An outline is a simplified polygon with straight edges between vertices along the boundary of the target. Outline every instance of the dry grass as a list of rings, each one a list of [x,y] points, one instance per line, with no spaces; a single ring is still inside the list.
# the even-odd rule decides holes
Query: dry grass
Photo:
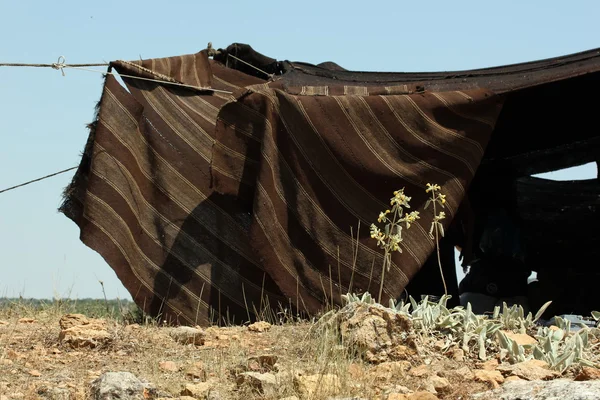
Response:
[[[219,394],[221,399],[279,399],[291,396],[302,398],[323,399],[338,395],[360,397],[370,399],[387,399],[387,392],[402,390],[399,384],[413,391],[426,390],[426,377],[411,374],[410,370],[425,361],[428,369],[449,380],[451,385],[445,392],[437,394],[440,399],[458,399],[470,393],[486,390],[489,386],[455,372],[462,366],[475,367],[474,359],[458,362],[435,351],[433,343],[422,343],[422,361],[404,362],[375,366],[363,362],[332,333],[317,336],[309,333],[312,324],[305,322],[274,325],[264,333],[251,332],[247,327],[215,327],[206,329],[206,341],[203,346],[183,345],[176,342],[169,335],[170,328],[154,324],[130,325],[114,320],[108,320],[112,343],[91,349],[74,349],[59,340],[60,327],[58,322],[62,314],[60,309],[37,310],[15,307],[0,310],[0,353],[0,395],[4,399],[40,399],[49,386],[68,389],[74,399],[88,398],[90,382],[106,371],[128,371],[153,384],[158,390],[161,397],[179,397],[185,385],[193,382],[186,374],[187,369],[200,365],[206,373],[206,379]],[[263,355],[275,355],[277,360],[275,373],[281,380],[272,392],[259,393],[253,386],[236,384],[235,372],[252,365],[250,358]],[[336,375],[338,384],[322,381],[318,391],[309,396],[303,394],[297,384],[297,377],[309,375]],[[177,371],[166,371],[159,366],[162,361],[173,361],[177,367]]]

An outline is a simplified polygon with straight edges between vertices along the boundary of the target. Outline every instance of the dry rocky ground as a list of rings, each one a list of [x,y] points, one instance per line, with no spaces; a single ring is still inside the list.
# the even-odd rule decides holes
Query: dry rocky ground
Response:
[[[317,323],[289,323],[277,325],[261,322],[246,326],[201,328],[127,324],[113,320],[92,319],[80,314],[63,314],[50,311],[0,312],[0,400],[21,399],[156,399],[160,398],[201,399],[365,399],[398,400],[471,399],[472,395],[510,384],[523,386],[523,390],[531,390],[533,383],[560,378],[563,382],[590,384],[600,377],[600,370],[589,367],[573,367],[561,374],[551,370],[544,362],[535,360],[510,364],[493,357],[484,362],[456,346],[448,347],[442,338],[422,337],[415,333],[408,318],[364,305]],[[527,334],[513,337],[520,342],[536,340]],[[478,398],[506,398],[494,392]]]

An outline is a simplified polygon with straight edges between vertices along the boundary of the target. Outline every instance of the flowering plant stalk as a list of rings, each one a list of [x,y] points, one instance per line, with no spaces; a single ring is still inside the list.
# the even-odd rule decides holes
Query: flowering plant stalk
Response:
[[[394,192],[394,196],[390,200],[391,209],[379,213],[378,223],[385,223],[383,230],[373,223],[370,227],[370,234],[371,238],[376,239],[378,247],[384,250],[384,258],[382,268],[381,279],[378,297],[378,302],[381,303],[385,273],[390,270],[393,252],[402,252],[400,245],[403,240],[402,234],[403,224],[409,229],[414,222],[421,217],[418,211],[405,212],[405,209],[409,209],[411,197],[405,195],[404,188]],[[442,270],[441,263],[439,245],[439,238],[444,236],[444,230],[441,222],[445,217],[445,212],[441,211],[437,214],[437,206],[444,208],[446,202],[445,195],[441,193],[441,188],[439,185],[427,183],[426,193],[431,193],[431,197],[426,201],[425,208],[433,204],[433,210],[434,216],[429,233],[432,240],[435,240],[436,244],[438,263],[442,277],[445,293],[447,296],[447,289]]]
[[[403,241],[402,234],[402,224],[406,224],[406,229],[410,228],[411,224],[420,218],[418,211],[413,211],[408,213],[404,210],[410,208],[410,203],[411,197],[404,195],[404,188],[394,192],[394,196],[390,200],[391,209],[385,211],[380,213],[378,219],[378,223],[386,223],[382,232],[375,224],[371,224],[370,230],[371,238],[377,239],[377,245],[384,250],[384,259],[382,267],[381,281],[379,290],[378,301],[380,304],[383,290],[385,272],[389,270],[391,265],[392,253],[396,251],[403,252],[399,244]]]
[[[445,218],[445,212],[441,211],[437,214],[437,204],[442,208],[445,208],[446,196],[441,193],[441,189],[440,185],[427,183],[426,193],[431,193],[431,197],[427,201],[424,208],[427,209],[431,204],[433,207],[433,212],[434,216],[429,233],[431,239],[435,239],[438,264],[444,289],[444,294],[448,296],[447,288],[441,263],[439,239],[444,236],[444,229],[442,224],[440,221]]]

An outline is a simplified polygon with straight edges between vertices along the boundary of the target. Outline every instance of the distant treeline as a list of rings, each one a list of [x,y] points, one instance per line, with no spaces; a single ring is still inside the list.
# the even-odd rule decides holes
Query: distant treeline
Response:
[[[0,298],[0,311],[23,309],[34,311],[41,311],[46,310],[64,313],[79,313],[87,316],[96,318],[101,317],[122,318],[133,321],[141,318],[141,312],[133,301],[122,299],[113,299],[109,300],[88,298],[78,299],[59,299],[7,298]]]

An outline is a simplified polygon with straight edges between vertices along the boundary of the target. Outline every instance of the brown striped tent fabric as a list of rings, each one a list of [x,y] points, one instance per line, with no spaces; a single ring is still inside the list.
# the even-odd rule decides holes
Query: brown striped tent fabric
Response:
[[[309,85],[286,81],[285,74],[266,80],[239,71],[211,59],[206,51],[191,55],[134,62],[113,62],[110,68],[122,75],[125,86],[108,74],[80,167],[66,193],[62,211],[81,228],[81,241],[101,254],[128,289],[136,303],[148,313],[175,323],[206,325],[217,321],[239,323],[253,318],[264,309],[284,308],[313,314],[329,302],[339,303],[341,294],[365,291],[376,292],[380,282],[382,254],[368,234],[368,227],[388,205],[392,192],[403,187],[422,217],[405,235],[402,253],[396,253],[384,285],[385,299],[397,298],[436,247],[428,234],[433,214],[424,208],[426,182],[440,184],[447,198],[445,227],[451,222],[480,163],[503,103],[503,97],[482,89],[416,93],[414,84]],[[358,245],[352,239],[360,224]],[[161,80],[156,82],[132,77]]]

